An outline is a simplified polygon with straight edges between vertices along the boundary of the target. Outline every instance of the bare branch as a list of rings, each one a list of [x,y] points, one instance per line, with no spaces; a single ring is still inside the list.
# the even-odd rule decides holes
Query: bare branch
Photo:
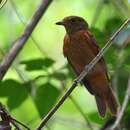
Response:
[[[32,130],[30,128],[21,122],[12,117],[11,116],[11,121],[15,123],[16,125],[16,123],[19,124],[28,130]]]
[[[15,128],[15,130],[22,130],[19,126],[19,125],[15,123],[15,122],[11,120],[12,121],[10,121]]]
[[[0,10],[7,2],[7,0],[2,0],[0,4]]]
[[[20,37],[18,38],[17,39],[14,43],[12,47],[4,58],[0,65],[0,80],[2,80],[9,67],[10,67],[13,61],[20,51],[30,36],[34,29],[38,23],[40,19],[45,12],[48,6],[49,6],[52,1],[53,0],[42,0],[42,1],[38,8],[32,17],[30,21],[27,25]]]
[[[72,85],[61,98],[57,104],[56,102],[56,105],[50,110],[48,114],[44,117],[39,125],[36,130],[40,130],[44,127],[47,122],[53,115],[64,102],[66,99],[76,87],[83,79],[90,71],[94,66],[102,57],[105,53],[110,47],[112,44],[112,42],[121,31],[127,26],[130,21],[130,18],[126,20],[123,24],[114,34],[109,40],[106,44],[97,55],[88,65],[86,65],[85,69],[81,73],[74,81]]]
[[[11,122],[13,126],[14,125],[16,129],[21,130],[19,126],[17,125],[19,124],[28,130],[32,130],[30,128],[21,122],[13,118],[6,109],[3,105],[4,104],[0,103],[0,111],[1,111],[0,115],[2,119],[8,121],[10,124]]]

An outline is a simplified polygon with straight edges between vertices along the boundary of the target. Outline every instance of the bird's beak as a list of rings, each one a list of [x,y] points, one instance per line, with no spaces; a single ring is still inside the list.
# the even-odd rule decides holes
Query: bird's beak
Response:
[[[60,22],[56,22],[56,25],[63,25],[64,27],[64,22],[62,21],[58,21]]]

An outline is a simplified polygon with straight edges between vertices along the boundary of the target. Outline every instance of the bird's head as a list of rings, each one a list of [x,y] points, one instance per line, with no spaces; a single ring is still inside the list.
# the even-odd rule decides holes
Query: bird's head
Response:
[[[56,23],[58,25],[63,25],[65,28],[67,32],[67,33],[71,34],[80,30],[87,29],[88,27],[88,23],[82,18],[78,16],[67,16],[69,17],[65,17],[63,20]]]

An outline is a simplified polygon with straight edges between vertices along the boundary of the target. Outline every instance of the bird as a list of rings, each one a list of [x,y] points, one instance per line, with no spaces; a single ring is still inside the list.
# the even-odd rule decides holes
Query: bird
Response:
[[[97,41],[96,40],[95,36],[92,34],[87,23],[84,18],[77,16],[67,16],[62,20],[56,23],[57,25],[61,25],[65,27],[66,33],[64,39],[63,49],[63,53],[64,57],[66,57],[69,64],[72,68],[77,76],[85,69],[85,66],[89,64],[99,52],[100,50],[100,48]],[[112,89],[109,77],[108,78],[107,67],[104,58],[101,58],[99,61],[93,68],[89,73],[82,81],[82,83],[85,87],[95,98],[99,115],[103,118],[106,114],[108,110],[109,110],[112,116],[116,116],[118,112],[118,104],[116,98]]]

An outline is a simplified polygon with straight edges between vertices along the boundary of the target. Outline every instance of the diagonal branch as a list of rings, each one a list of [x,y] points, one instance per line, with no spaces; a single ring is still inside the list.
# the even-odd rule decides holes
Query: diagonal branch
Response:
[[[0,103],[0,115],[3,121],[4,120],[8,122],[13,124],[11,125],[14,125],[16,129],[21,130],[19,126],[18,125],[18,124],[22,126],[28,130],[32,130],[30,128],[21,122],[12,117],[6,109],[2,103]]]
[[[13,45],[9,51],[5,56],[3,60],[0,65],[0,80],[2,80],[5,74],[11,65],[13,61],[20,51],[30,36],[34,29],[38,23],[42,16],[45,12],[48,7],[52,1],[53,0],[42,0],[42,1],[38,8],[32,17],[30,21],[27,25],[20,37],[16,39],[16,40]]]
[[[3,7],[7,2],[7,0],[2,0],[0,4],[0,9],[4,8]]]
[[[108,41],[106,44],[97,55],[85,68],[81,73],[75,80],[72,85],[61,98],[57,104],[50,110],[48,114],[44,117],[39,125],[36,130],[40,130],[44,127],[47,122],[53,115],[64,102],[71,93],[76,87],[83,79],[90,71],[94,66],[102,57],[105,53],[110,47],[112,44],[112,42],[121,31],[129,24],[130,20],[130,18],[126,20],[122,25],[114,34]]]

